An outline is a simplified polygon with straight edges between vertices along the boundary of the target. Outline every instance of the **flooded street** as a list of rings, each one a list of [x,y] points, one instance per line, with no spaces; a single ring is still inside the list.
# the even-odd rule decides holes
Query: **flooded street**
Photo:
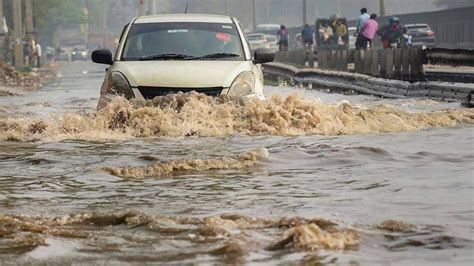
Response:
[[[75,62],[62,65],[59,79],[39,91],[23,96],[0,97],[0,263],[50,262],[59,264],[82,263],[246,263],[250,264],[321,263],[352,264],[453,265],[470,264],[474,259],[474,207],[473,203],[474,135],[474,111],[460,108],[459,103],[440,103],[429,100],[390,100],[360,95],[331,94],[319,91],[285,87],[266,87],[267,103],[233,103],[192,95],[188,98],[164,99],[134,107],[123,101],[117,101],[100,114],[95,111],[105,70],[104,66]]]

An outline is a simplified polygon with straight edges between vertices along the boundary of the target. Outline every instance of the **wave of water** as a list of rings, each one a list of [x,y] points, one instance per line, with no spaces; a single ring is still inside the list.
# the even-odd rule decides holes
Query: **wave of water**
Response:
[[[474,123],[474,109],[459,109],[430,112],[411,113],[383,105],[365,108],[358,108],[347,103],[337,104],[326,104],[310,98],[301,98],[297,93],[286,97],[276,94],[266,101],[241,101],[224,97],[216,98],[194,93],[162,96],[146,102],[131,102],[119,98],[97,113],[85,114],[71,113],[49,118],[0,118],[0,141],[58,141],[66,139],[97,140],[168,137],[210,136],[219,137],[237,134],[256,135],[340,135],[413,131],[435,127],[453,126],[462,123]]]
[[[62,257],[72,256],[63,248],[72,245],[76,249],[92,253],[106,255],[108,259],[131,260],[162,262],[178,262],[205,256],[218,258],[220,262],[244,262],[252,253],[264,251],[272,255],[294,253],[303,253],[321,250],[358,250],[361,243],[377,235],[383,236],[385,240],[377,240],[382,243],[389,241],[385,248],[394,250],[412,247],[441,248],[459,247],[470,244],[468,240],[443,235],[443,228],[439,226],[415,226],[403,222],[390,220],[374,225],[362,227],[349,226],[341,222],[317,218],[311,219],[296,217],[273,219],[266,219],[230,214],[210,217],[162,216],[130,211],[119,213],[99,213],[95,212],[53,216],[0,215],[0,258],[5,254],[27,254],[27,258],[35,258],[35,254],[53,254],[46,249],[54,249],[63,244]],[[153,243],[160,243],[161,247],[153,252]],[[120,251],[126,247],[126,254]]]

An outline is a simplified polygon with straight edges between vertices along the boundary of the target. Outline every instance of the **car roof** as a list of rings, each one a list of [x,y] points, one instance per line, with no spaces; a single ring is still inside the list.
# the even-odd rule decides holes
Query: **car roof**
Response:
[[[428,26],[430,25],[426,24],[421,23],[423,24],[417,23],[413,24],[406,24],[405,27],[421,27],[419,26],[430,27]]]
[[[278,24],[260,24],[256,26],[258,27],[256,28],[271,28],[275,27],[276,29],[276,27],[280,28],[282,26]]]
[[[245,35],[249,36],[265,36],[265,34],[263,33],[250,33]]]
[[[191,22],[214,23],[233,23],[231,17],[222,15],[200,14],[163,14],[161,15],[155,15],[138,17],[133,24],[157,23],[174,22]]]

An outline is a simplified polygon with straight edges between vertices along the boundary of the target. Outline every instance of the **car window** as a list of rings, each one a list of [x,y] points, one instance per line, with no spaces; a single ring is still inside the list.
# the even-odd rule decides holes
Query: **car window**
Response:
[[[270,42],[274,42],[277,41],[277,38],[273,36],[267,36],[267,40]]]
[[[264,40],[264,36],[262,35],[251,35],[247,36],[247,37],[249,41],[253,41]]]
[[[429,31],[430,29],[429,27],[425,25],[420,25],[422,26],[410,26],[406,27],[408,31],[414,31],[412,32],[421,31]]]
[[[258,32],[261,31],[275,31],[275,32],[279,30],[280,30],[280,25],[276,25],[278,26],[258,26],[256,31]]]
[[[243,58],[243,54],[241,42],[238,32],[235,25],[231,23],[193,23],[195,22],[183,23],[158,23],[136,24],[131,27],[125,44],[122,59],[132,61],[151,56],[167,54],[182,54],[197,57],[218,53],[229,53],[238,55],[240,57],[233,57],[225,58],[225,60],[238,60]]]

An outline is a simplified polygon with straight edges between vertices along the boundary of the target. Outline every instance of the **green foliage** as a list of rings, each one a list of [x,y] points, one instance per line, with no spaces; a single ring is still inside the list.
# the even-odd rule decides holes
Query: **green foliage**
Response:
[[[36,20],[36,24],[38,28],[47,27],[57,28],[57,26],[65,23],[67,24],[71,23],[78,24],[86,23],[88,19],[87,15],[82,11],[81,1],[75,0],[33,0],[34,9],[34,13]]]

